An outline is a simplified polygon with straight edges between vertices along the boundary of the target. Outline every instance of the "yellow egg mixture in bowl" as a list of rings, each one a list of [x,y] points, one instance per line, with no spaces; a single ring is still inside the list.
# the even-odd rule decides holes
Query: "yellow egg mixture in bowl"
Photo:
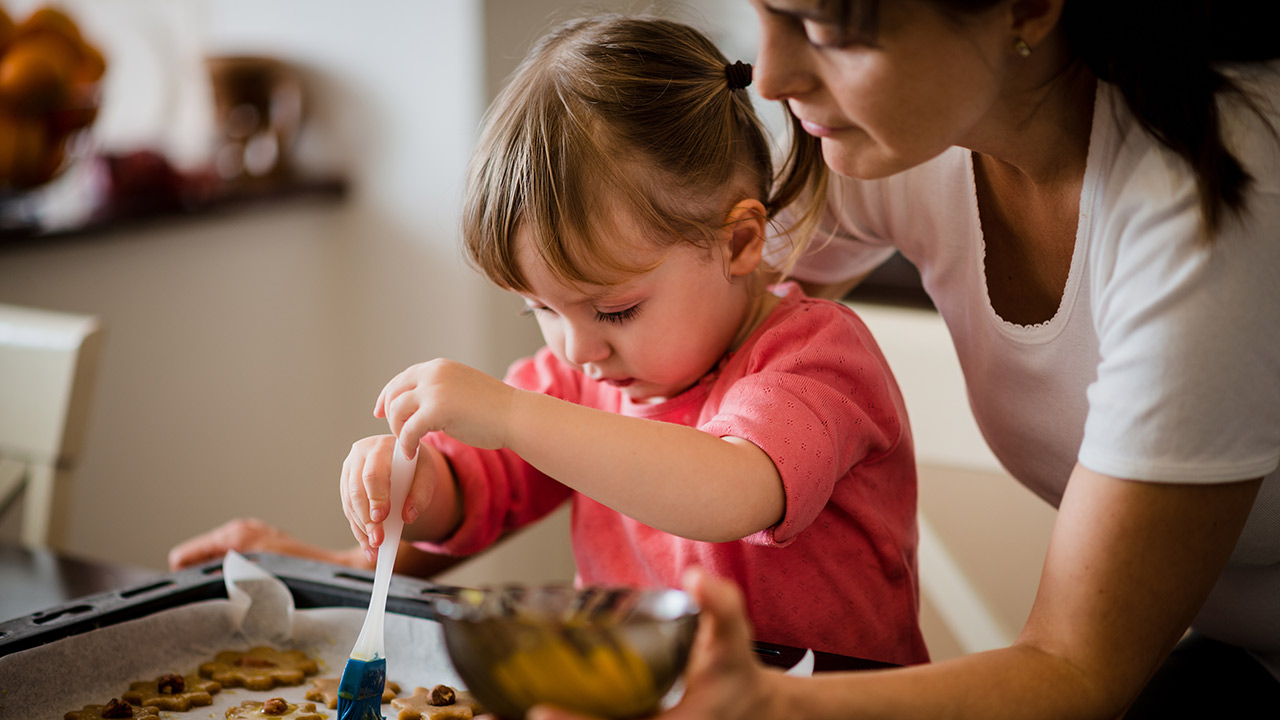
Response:
[[[581,590],[566,586],[509,587],[462,590],[435,603],[446,646],[459,676],[480,702],[503,718],[521,718],[532,705],[546,703],[607,718],[637,717],[653,712],[684,669],[696,630],[698,607],[685,592],[665,589],[589,588]]]

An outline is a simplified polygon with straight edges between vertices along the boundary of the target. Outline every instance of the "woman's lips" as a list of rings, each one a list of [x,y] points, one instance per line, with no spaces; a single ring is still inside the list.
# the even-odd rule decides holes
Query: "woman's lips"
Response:
[[[635,378],[620,378],[618,379],[604,379],[603,382],[612,386],[620,388],[624,388],[629,386],[635,382]]]
[[[801,119],[800,122],[804,130],[809,134],[820,138],[833,136],[839,129],[817,123],[812,121]]]

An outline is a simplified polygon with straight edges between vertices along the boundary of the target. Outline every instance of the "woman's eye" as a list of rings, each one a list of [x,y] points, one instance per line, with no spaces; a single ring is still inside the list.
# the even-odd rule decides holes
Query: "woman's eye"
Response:
[[[851,35],[846,28],[842,27],[837,23],[811,20],[806,20],[802,22],[804,33],[809,43],[816,47],[837,49],[845,47],[851,44]]]
[[[610,323],[621,324],[633,319],[639,314],[641,306],[638,304],[622,310],[613,312],[601,312],[597,311],[597,320]]]
[[[547,307],[543,306],[527,306],[520,312],[521,316],[531,316],[542,313],[554,314],[554,311]]]

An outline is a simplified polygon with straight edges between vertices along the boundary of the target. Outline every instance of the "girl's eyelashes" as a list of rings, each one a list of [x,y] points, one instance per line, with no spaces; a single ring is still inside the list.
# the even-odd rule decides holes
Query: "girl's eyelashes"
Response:
[[[555,313],[550,308],[543,306],[533,306],[527,305],[520,311],[520,316],[525,317],[536,315],[534,314],[543,312],[550,313]]]
[[[640,313],[641,304],[637,304],[622,310],[611,312],[603,312],[597,311],[596,316],[597,320],[604,322],[619,324],[624,323],[635,318]]]
[[[597,321],[618,324],[624,323],[635,318],[639,313],[642,304],[638,303],[622,310],[609,312],[595,311],[595,317]],[[533,316],[539,314],[555,315],[556,311],[546,306],[526,305],[520,312],[521,317]]]

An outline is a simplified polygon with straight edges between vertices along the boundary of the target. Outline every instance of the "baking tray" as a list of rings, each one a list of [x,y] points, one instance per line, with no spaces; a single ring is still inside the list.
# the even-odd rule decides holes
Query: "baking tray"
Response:
[[[0,657],[56,641],[74,635],[192,603],[228,598],[220,559],[129,587],[86,596],[33,614],[0,623]],[[290,591],[296,608],[348,607],[363,608],[368,607],[374,573],[306,559],[267,553],[245,553],[246,557],[283,582]],[[392,575],[387,602],[387,611],[427,619],[436,619],[434,600],[454,596],[460,588],[400,575]],[[814,671],[856,670],[892,667],[886,663],[815,651]],[[801,660],[805,650],[778,644],[757,642],[753,648],[764,663],[778,667],[791,667]]]

